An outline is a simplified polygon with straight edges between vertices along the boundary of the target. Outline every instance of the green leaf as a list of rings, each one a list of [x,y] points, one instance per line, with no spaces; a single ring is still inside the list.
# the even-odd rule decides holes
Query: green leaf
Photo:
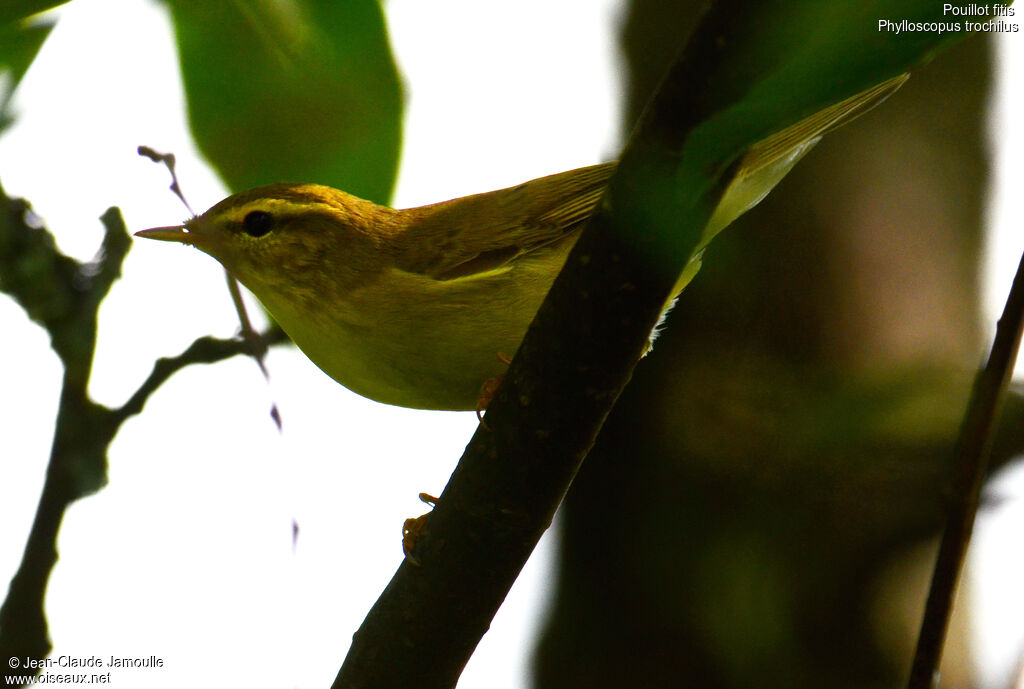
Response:
[[[69,0],[5,0],[0,6],[0,27],[10,23],[14,23],[58,6],[65,4]]]
[[[401,83],[389,48],[382,10],[374,0],[168,0],[175,26],[192,130],[198,145],[233,191],[280,181],[307,181],[330,185],[379,203],[389,200],[398,163],[402,107]]]
[[[704,124],[693,141],[710,147],[704,154],[715,155],[711,150],[729,147],[739,150],[814,112],[930,60],[941,49],[969,34],[963,31],[965,17],[943,13],[943,3],[932,0],[865,1],[833,0],[827,3],[785,1],[760,3],[758,11],[745,11],[748,30],[756,27],[758,39],[733,51],[714,83],[724,86],[719,90],[722,109]],[[878,28],[881,21],[887,21],[898,27],[901,21],[935,26],[937,30],[899,31]],[[1005,3],[947,3],[961,7],[1005,7]],[[961,31],[942,30],[938,27],[959,24]]]
[[[50,21],[30,23],[14,22],[0,25],[0,77],[4,77],[0,82],[0,132],[14,121],[9,109],[10,99],[56,22]]]
[[[669,271],[678,270],[678,257],[698,253],[709,238],[702,236],[707,220],[738,167],[739,160],[751,146],[829,106],[912,69],[969,34],[966,23],[990,20],[1007,3],[949,3],[964,12],[985,10],[985,16],[943,13],[944,3],[931,0],[766,0],[756,3],[722,0],[712,7],[690,45],[684,69],[705,68],[677,82],[706,85],[694,92],[662,92],[641,127],[655,131],[642,147],[633,147],[621,164],[634,169],[632,187],[642,187],[636,216],[662,244],[639,247]],[[669,254],[657,247],[671,247]]]

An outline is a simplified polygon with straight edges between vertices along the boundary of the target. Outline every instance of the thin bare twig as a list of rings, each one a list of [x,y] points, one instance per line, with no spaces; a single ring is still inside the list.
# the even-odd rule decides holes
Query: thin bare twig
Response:
[[[190,365],[215,363],[239,355],[250,355],[252,344],[242,337],[227,339],[205,336],[196,339],[187,349],[177,356],[161,358],[156,361],[150,374],[130,398],[120,407],[113,412],[119,423],[134,415],[140,413],[149,397],[176,372]],[[272,329],[259,336],[261,342],[269,345],[288,341],[280,329]]]
[[[1024,255],[1022,257],[1001,317],[998,322],[994,342],[985,368],[978,373],[961,430],[956,452],[958,472],[954,487],[955,502],[948,517],[933,575],[908,684],[908,689],[928,689],[938,685],[940,662],[956,590],[971,536],[992,446],[996,422],[1011,379],[1024,328]]]
[[[256,362],[265,379],[269,381],[269,372],[264,361],[268,344],[251,324],[238,282],[226,269],[224,272],[229,292],[240,322],[240,330],[243,340],[248,344],[248,348],[244,353],[249,354]],[[196,215],[183,193],[175,169],[176,160],[173,153],[161,153],[148,146],[140,145],[137,150],[139,155],[147,158],[156,163],[165,165],[171,176],[172,182],[169,188],[182,202],[192,217]],[[271,405],[271,417],[280,432],[282,427],[280,412],[275,402]]]
[[[150,147],[144,145],[140,145],[137,150],[139,155],[149,158],[153,162],[165,165],[171,176],[172,182],[169,188],[182,202],[191,216],[195,216],[196,214],[186,199],[180,186],[175,170],[176,159],[173,153],[161,153]]]

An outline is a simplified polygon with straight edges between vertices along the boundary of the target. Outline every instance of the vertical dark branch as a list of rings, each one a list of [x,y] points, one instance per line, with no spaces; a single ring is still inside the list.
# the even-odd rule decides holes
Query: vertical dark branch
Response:
[[[1014,368],[1024,330],[1024,255],[1019,265],[998,326],[988,362],[976,379],[957,445],[957,471],[954,486],[955,503],[948,517],[933,575],[908,685],[908,689],[928,689],[938,684],[938,670],[957,586],[971,536],[979,502],[983,481],[986,476],[996,425]]]
[[[11,581],[6,599],[0,610],[0,656],[6,659],[12,657],[44,658],[51,649],[44,609],[44,596],[49,576],[57,560],[56,541],[64,511],[73,499],[63,491],[67,484],[53,480],[48,474],[19,567]],[[15,674],[5,662],[0,674],[5,677]]]
[[[25,200],[8,198],[0,187],[0,290],[15,299],[32,319],[47,330],[64,367],[56,424],[44,485],[19,568],[12,579],[6,600],[0,608],[0,657],[44,658],[51,649],[43,606],[47,583],[58,558],[56,543],[61,522],[69,504],[102,488],[106,484],[107,450],[123,421],[140,412],[149,396],[177,370],[194,363],[210,363],[250,351],[245,339],[200,338],[178,357],[158,360],[151,375],[122,407],[112,411],[90,400],[87,390],[95,346],[98,307],[119,275],[131,243],[118,210],[112,207],[100,218],[106,231],[96,260],[83,264],[58,252],[52,236],[38,225]],[[4,662],[0,676],[24,675],[24,668],[11,668]],[[275,343],[284,338],[270,334]]]
[[[65,510],[74,500],[98,490],[106,483],[106,451],[114,432],[109,411],[88,399],[87,388],[94,352],[98,306],[118,276],[130,242],[118,210],[110,209],[102,218],[106,233],[96,261],[83,265],[59,252],[51,235],[29,221],[30,208],[24,200],[8,198],[0,189],[0,289],[15,298],[31,318],[46,329],[65,369],[55,431],[44,487],[22,559],[0,612],[0,656],[42,658],[50,649],[44,613],[43,601],[49,576],[57,560],[56,539]],[[12,672],[5,662],[3,673]]]

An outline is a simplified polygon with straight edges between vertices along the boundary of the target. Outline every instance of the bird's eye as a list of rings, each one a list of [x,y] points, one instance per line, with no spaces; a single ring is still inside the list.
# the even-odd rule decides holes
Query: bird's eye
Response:
[[[250,211],[244,218],[242,223],[244,231],[250,236],[255,237],[261,237],[267,234],[273,229],[274,221],[273,216],[269,213],[262,211]]]

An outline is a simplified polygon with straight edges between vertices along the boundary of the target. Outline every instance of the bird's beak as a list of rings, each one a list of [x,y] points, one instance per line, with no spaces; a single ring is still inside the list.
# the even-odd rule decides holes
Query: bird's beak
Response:
[[[184,225],[174,226],[160,227],[142,230],[135,233],[135,236],[151,239],[176,242],[188,245],[194,244],[195,237],[185,229]]]

